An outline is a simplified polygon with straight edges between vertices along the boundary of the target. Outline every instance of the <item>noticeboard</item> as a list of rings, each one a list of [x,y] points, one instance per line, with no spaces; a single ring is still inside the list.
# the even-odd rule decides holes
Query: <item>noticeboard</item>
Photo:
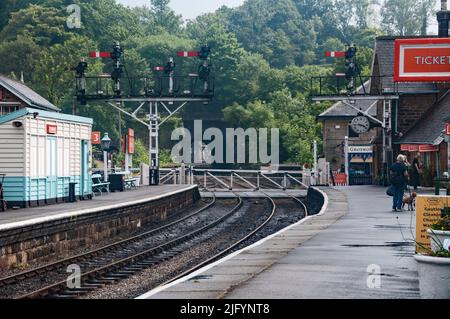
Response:
[[[442,210],[446,207],[448,207],[450,202],[450,196],[428,196],[418,195],[416,202],[416,242],[418,243],[416,246],[416,253],[427,253],[426,249],[431,249],[429,236],[427,232],[430,226],[435,223],[439,220],[442,214]]]

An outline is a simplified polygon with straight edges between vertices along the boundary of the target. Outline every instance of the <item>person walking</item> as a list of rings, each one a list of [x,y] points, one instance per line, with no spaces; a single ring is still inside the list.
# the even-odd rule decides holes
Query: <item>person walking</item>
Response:
[[[419,185],[420,185],[420,180],[421,168],[420,159],[419,161],[420,156],[418,153],[414,158],[412,165],[412,169],[411,184],[414,188],[414,190],[417,190]]]
[[[405,164],[406,160],[406,156],[402,155],[399,155],[396,162],[390,167],[391,176],[390,180],[393,187],[394,192],[393,201],[393,212],[399,212],[403,211],[402,204],[403,206],[403,200],[404,194],[407,184],[408,173],[407,168]]]

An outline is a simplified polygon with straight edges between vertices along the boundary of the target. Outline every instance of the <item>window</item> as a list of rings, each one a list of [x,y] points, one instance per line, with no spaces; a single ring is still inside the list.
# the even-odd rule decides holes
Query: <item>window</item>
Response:
[[[1,106],[0,107],[0,116],[3,116],[16,111],[19,109],[19,106],[3,105]]]
[[[354,131],[350,125],[348,125],[348,137],[351,138],[358,138],[361,136],[358,133],[354,132]]]

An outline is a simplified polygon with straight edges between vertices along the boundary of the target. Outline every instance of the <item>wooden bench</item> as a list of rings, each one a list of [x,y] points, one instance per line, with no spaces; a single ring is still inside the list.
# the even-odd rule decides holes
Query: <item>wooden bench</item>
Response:
[[[110,192],[109,188],[110,184],[109,182],[105,182],[101,180],[101,177],[103,177],[99,174],[96,174],[92,175],[92,186],[93,194],[95,195],[96,192],[99,192],[101,196],[103,193],[103,191],[106,191],[108,193]]]

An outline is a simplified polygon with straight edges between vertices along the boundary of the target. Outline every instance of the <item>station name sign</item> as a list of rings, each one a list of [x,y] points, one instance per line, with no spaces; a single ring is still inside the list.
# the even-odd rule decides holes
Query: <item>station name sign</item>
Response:
[[[450,82],[450,38],[423,38],[419,39],[399,39],[395,40],[395,67],[394,78],[396,82]]]
[[[368,154],[373,153],[373,146],[349,146],[348,151],[350,153]]]

